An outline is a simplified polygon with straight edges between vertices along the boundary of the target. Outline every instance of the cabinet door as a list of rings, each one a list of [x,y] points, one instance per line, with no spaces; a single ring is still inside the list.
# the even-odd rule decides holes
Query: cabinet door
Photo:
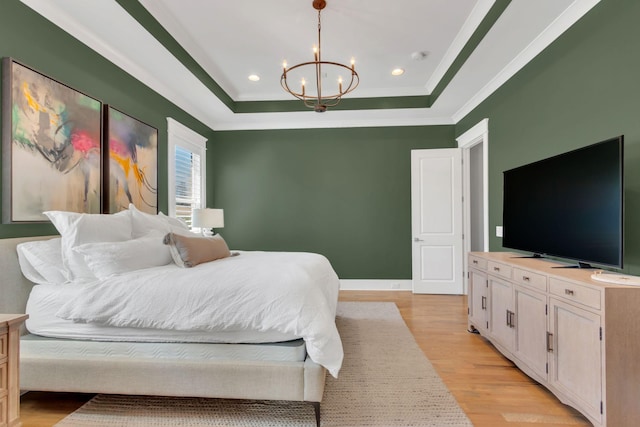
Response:
[[[596,420],[601,420],[602,384],[602,360],[601,321],[600,316],[554,298],[550,298],[550,325],[553,336],[552,343],[549,378],[550,384],[575,402],[580,410],[587,413]]]
[[[468,305],[469,305],[469,319],[470,325],[474,327],[482,334],[486,333],[488,327],[487,304],[488,306],[487,293],[487,277],[486,273],[471,269],[470,272]]]
[[[519,359],[544,380],[547,380],[547,306],[547,299],[546,295],[515,285],[514,288],[514,300],[516,316],[515,325],[515,333],[514,354]]]
[[[489,326],[491,338],[510,352],[513,348],[514,332],[511,321],[514,317],[513,303],[513,292],[511,283],[489,276],[489,311],[490,313]]]

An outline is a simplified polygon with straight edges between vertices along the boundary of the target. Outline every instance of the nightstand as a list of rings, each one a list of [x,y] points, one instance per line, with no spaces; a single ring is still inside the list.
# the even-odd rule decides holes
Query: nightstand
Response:
[[[22,425],[19,418],[20,400],[19,371],[19,360],[20,328],[22,324],[28,316],[24,314],[0,314],[0,427],[18,427]]]

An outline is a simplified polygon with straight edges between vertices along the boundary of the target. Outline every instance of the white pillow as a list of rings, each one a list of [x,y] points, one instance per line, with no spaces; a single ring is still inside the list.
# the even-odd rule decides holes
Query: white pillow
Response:
[[[158,216],[166,218],[166,219],[170,225],[171,226],[177,229],[181,229],[186,231],[190,231],[190,230],[187,224],[182,219],[178,218],[171,217],[166,215],[162,212],[158,212]]]
[[[103,279],[112,275],[142,269],[170,264],[173,260],[169,249],[163,242],[164,234],[156,229],[145,236],[131,240],[120,242],[107,242],[87,243],[75,247],[74,251],[83,255],[86,264],[96,278]]]
[[[61,238],[55,238],[46,240],[39,240],[21,243],[16,246],[20,266],[24,276],[33,283],[42,284],[63,284],[69,280],[68,275],[63,265],[62,257]]]
[[[143,237],[153,230],[157,230],[164,233],[173,232],[188,231],[188,229],[184,223],[177,219],[168,217],[161,213],[154,215],[143,212],[139,210],[131,203],[128,208],[131,213],[133,238]]]
[[[52,222],[62,237],[62,255],[63,263],[68,273],[69,279],[74,281],[95,279],[95,277],[84,261],[84,256],[72,249],[84,243],[106,242],[114,242],[130,240],[132,235],[132,225],[130,212],[126,210],[113,214],[87,214],[59,211],[48,211],[44,213]]]

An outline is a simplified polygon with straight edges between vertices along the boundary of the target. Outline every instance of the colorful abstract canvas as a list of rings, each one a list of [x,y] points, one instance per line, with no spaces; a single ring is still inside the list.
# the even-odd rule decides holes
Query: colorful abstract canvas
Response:
[[[125,209],[132,203],[141,211],[153,214],[157,214],[157,148],[158,130],[109,106],[105,106],[105,118],[106,128],[105,137],[108,154],[108,161],[105,165],[105,195],[109,199],[104,202],[106,213],[115,213]]]
[[[9,58],[3,58],[3,177],[2,181],[3,223],[46,221],[43,211],[58,210],[92,213],[99,213],[101,209],[101,147],[102,103]]]

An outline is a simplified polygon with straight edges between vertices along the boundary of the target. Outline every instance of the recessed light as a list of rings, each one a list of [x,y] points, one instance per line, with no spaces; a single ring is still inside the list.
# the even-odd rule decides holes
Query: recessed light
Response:
[[[255,82],[260,80],[260,77],[258,75],[254,74],[251,75],[250,76],[249,74],[248,79],[251,81]]]
[[[393,70],[392,70],[391,74],[394,76],[399,76],[403,74],[404,74],[405,70],[401,68],[397,68]]]

